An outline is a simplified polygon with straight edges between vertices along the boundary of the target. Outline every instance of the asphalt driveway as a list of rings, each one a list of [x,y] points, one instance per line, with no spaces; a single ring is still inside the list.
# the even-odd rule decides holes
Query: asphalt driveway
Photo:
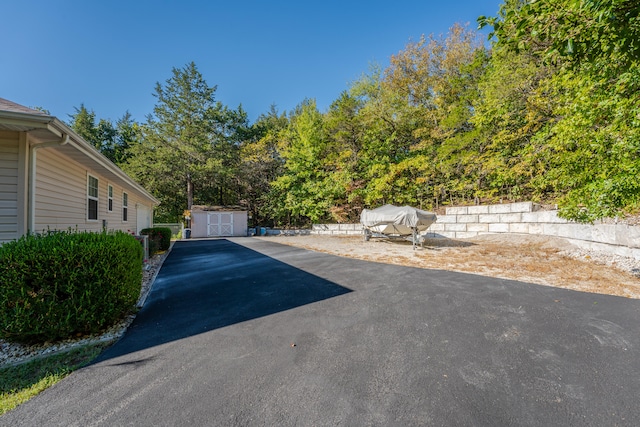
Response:
[[[124,338],[104,353],[96,363],[79,371],[0,419],[0,426],[182,425],[251,426],[393,425],[449,426],[556,425],[595,426],[640,426],[640,301],[578,292],[480,276],[372,263],[327,255],[250,238],[177,242],[160,272],[148,300]]]

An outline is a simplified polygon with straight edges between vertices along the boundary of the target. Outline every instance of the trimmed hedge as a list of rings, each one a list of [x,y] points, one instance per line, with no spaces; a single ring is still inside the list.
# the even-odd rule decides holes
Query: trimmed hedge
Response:
[[[159,251],[165,251],[169,249],[171,241],[172,232],[170,228],[166,227],[154,227],[150,228],[147,228],[140,231],[141,235],[149,235],[150,255],[155,253]]]
[[[139,242],[132,236],[124,232],[106,233],[74,232],[56,232],[39,235],[28,235],[0,246],[0,338],[21,342],[53,341],[70,337],[76,334],[94,333],[112,325],[133,309],[141,291],[143,250]]]

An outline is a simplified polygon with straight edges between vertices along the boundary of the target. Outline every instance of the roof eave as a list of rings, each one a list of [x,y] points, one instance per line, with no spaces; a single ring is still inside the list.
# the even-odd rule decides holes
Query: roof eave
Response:
[[[69,135],[69,143],[86,156],[128,184],[157,205],[161,202],[126,174],[105,156],[96,148],[74,132],[68,125],[53,116],[10,111],[0,111],[0,122],[27,131],[39,129],[48,131],[57,137],[61,137],[64,135]]]
[[[63,122],[54,117],[54,119],[51,125],[62,133],[70,136],[70,143],[92,160],[108,170],[115,175],[126,182],[148,198],[156,205],[157,205],[161,202],[145,190],[141,185],[136,182],[125,173],[95,147],[87,142],[73,131],[72,129]]]

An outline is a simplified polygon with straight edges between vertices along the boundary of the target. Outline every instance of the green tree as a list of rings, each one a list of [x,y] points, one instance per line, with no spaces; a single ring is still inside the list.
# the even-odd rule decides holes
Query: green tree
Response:
[[[86,108],[84,104],[81,104],[79,108],[74,107],[75,113],[68,116],[71,118],[69,125],[73,131],[85,140],[100,150],[102,145],[97,135],[96,122],[96,116],[94,111]]]
[[[538,134],[543,128],[551,126],[557,119],[554,114],[555,102],[546,89],[546,81],[557,72],[556,67],[543,63],[538,57],[527,52],[516,53],[500,46],[494,46],[489,64],[484,74],[478,83],[479,96],[474,104],[474,115],[471,120],[480,132],[480,144],[476,161],[479,165],[480,197],[492,200],[503,198],[515,200],[526,198],[540,201],[546,198],[553,198],[556,189],[542,185],[533,185],[532,179],[548,172],[550,166],[537,154],[547,142]]]
[[[333,163],[330,167],[330,174],[329,178],[336,186],[335,198],[332,205],[329,209],[332,219],[339,222],[357,222],[365,203],[364,199],[366,183],[366,158],[363,148],[365,129],[360,118],[360,111],[364,104],[363,100],[345,91],[333,102],[325,116],[325,126],[328,137],[332,141]]]
[[[544,127],[536,136],[546,142],[536,153],[536,157],[549,166],[547,173],[540,174],[532,181],[538,186],[554,189],[561,209],[560,215],[583,222],[589,222],[606,217],[613,217],[637,210],[640,206],[640,122],[640,104],[637,99],[627,97],[625,88],[618,90],[606,79],[597,79],[592,76],[567,70],[555,75],[546,82],[546,89],[556,102],[553,113],[557,119],[552,127]],[[636,78],[640,78],[640,73],[635,72]]]
[[[350,87],[350,95],[361,103],[357,113],[357,122],[360,129],[361,146],[358,153],[360,174],[365,182],[365,187],[361,192],[365,206],[376,206],[381,204],[397,202],[396,198],[401,196],[402,191],[395,187],[396,181],[389,179],[391,167],[411,156],[411,147],[416,145],[419,140],[414,133],[416,123],[421,124],[420,107],[409,105],[408,98],[400,95],[384,84],[383,71],[377,67],[373,67],[369,74],[364,75]]]
[[[279,210],[270,196],[271,184],[282,174],[284,161],[281,156],[278,147],[280,134],[288,127],[289,121],[285,113],[280,114],[273,104],[267,113],[260,115],[255,123],[251,126],[249,134],[244,138],[240,148],[240,163],[238,173],[241,189],[241,200],[251,213],[253,224],[274,225],[274,213]]]
[[[93,131],[95,141],[94,145],[108,158],[115,163],[117,163],[116,158],[116,147],[118,135],[118,131],[111,121],[106,119],[100,119]]]
[[[511,87],[519,80],[523,86],[534,81],[529,90],[515,94],[513,103],[504,103],[505,97],[483,96],[485,101],[477,110],[477,120],[489,134],[490,143],[504,159],[511,158],[517,161],[497,163],[496,171],[507,179],[524,181],[528,187],[527,194],[557,201],[561,208],[561,215],[580,221],[591,221],[635,211],[640,207],[639,147],[640,81],[638,66],[640,50],[640,29],[639,10],[635,2],[624,0],[591,1],[587,0],[557,0],[526,2],[508,0],[503,5],[497,18],[480,18],[481,25],[492,24],[496,38],[491,70],[504,70],[493,74],[494,86]],[[530,66],[508,69],[501,58],[528,58]],[[528,70],[529,76],[521,79],[522,70]]]
[[[95,147],[110,160],[119,166],[124,163],[128,157],[128,149],[131,144],[137,140],[139,132],[139,126],[132,118],[129,112],[125,113],[122,118],[117,121],[115,126],[109,119],[100,119],[96,124],[96,113],[92,110],[88,110],[82,103],[80,108],[75,108],[76,113],[70,116],[71,120],[69,124],[72,129],[80,136]]]
[[[140,137],[140,126],[132,117],[128,110],[121,118],[116,121],[114,138],[109,141],[112,143],[103,149],[103,153],[115,163],[118,165],[124,164],[130,156],[129,149],[130,147],[138,142]]]
[[[628,71],[640,60],[640,9],[636,0],[555,0],[535,1],[507,0],[502,5],[497,17],[479,17],[480,26],[490,25],[499,42],[515,51],[529,51],[542,56],[550,62],[564,61],[574,65],[588,65],[599,71],[612,69]]]
[[[298,106],[290,118],[289,126],[280,135],[279,150],[284,160],[284,173],[273,182],[272,195],[277,204],[275,213],[277,217],[286,218],[287,223],[302,223],[327,219],[329,210],[333,206],[338,186],[329,179],[334,152],[331,148],[331,142],[324,125],[324,116],[318,111],[315,100],[307,100]]]
[[[129,148],[130,156],[123,168],[157,196],[162,202],[157,211],[159,219],[173,221],[179,219],[185,209],[190,209],[194,203],[209,204],[213,203],[230,204],[237,202],[237,192],[229,193],[226,187],[233,187],[230,177],[234,176],[233,169],[237,165],[239,139],[247,122],[243,109],[231,110],[215,99],[216,87],[208,85],[192,61],[183,68],[172,68],[172,76],[163,84],[157,83],[154,95],[157,99],[153,115],[149,115],[146,122],[141,128],[141,141]]]
[[[478,40],[477,34],[459,25],[453,25],[446,37],[423,37],[417,42],[409,42],[404,50],[392,56],[389,67],[385,69],[382,78],[376,80],[373,75],[354,86],[355,93],[365,93],[365,104],[360,111],[369,131],[365,135],[366,147],[363,151],[371,154],[365,200],[371,205],[385,203],[410,204],[424,207],[439,203],[443,197],[466,197],[474,192],[476,180],[471,177],[473,156],[468,154],[473,148],[476,138],[467,136],[475,130],[471,118],[473,114],[473,104],[478,95],[477,82],[483,71],[488,57]]]

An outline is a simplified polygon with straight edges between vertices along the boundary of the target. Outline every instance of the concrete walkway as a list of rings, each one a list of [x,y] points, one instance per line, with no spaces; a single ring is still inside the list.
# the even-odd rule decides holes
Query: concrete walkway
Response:
[[[0,419],[1,426],[190,425],[251,426],[255,425],[302,426],[417,425],[640,426],[640,358],[640,301],[463,274],[379,264],[331,256],[249,238],[178,242],[164,264],[146,304],[123,339],[103,354],[98,362],[74,374]]]

